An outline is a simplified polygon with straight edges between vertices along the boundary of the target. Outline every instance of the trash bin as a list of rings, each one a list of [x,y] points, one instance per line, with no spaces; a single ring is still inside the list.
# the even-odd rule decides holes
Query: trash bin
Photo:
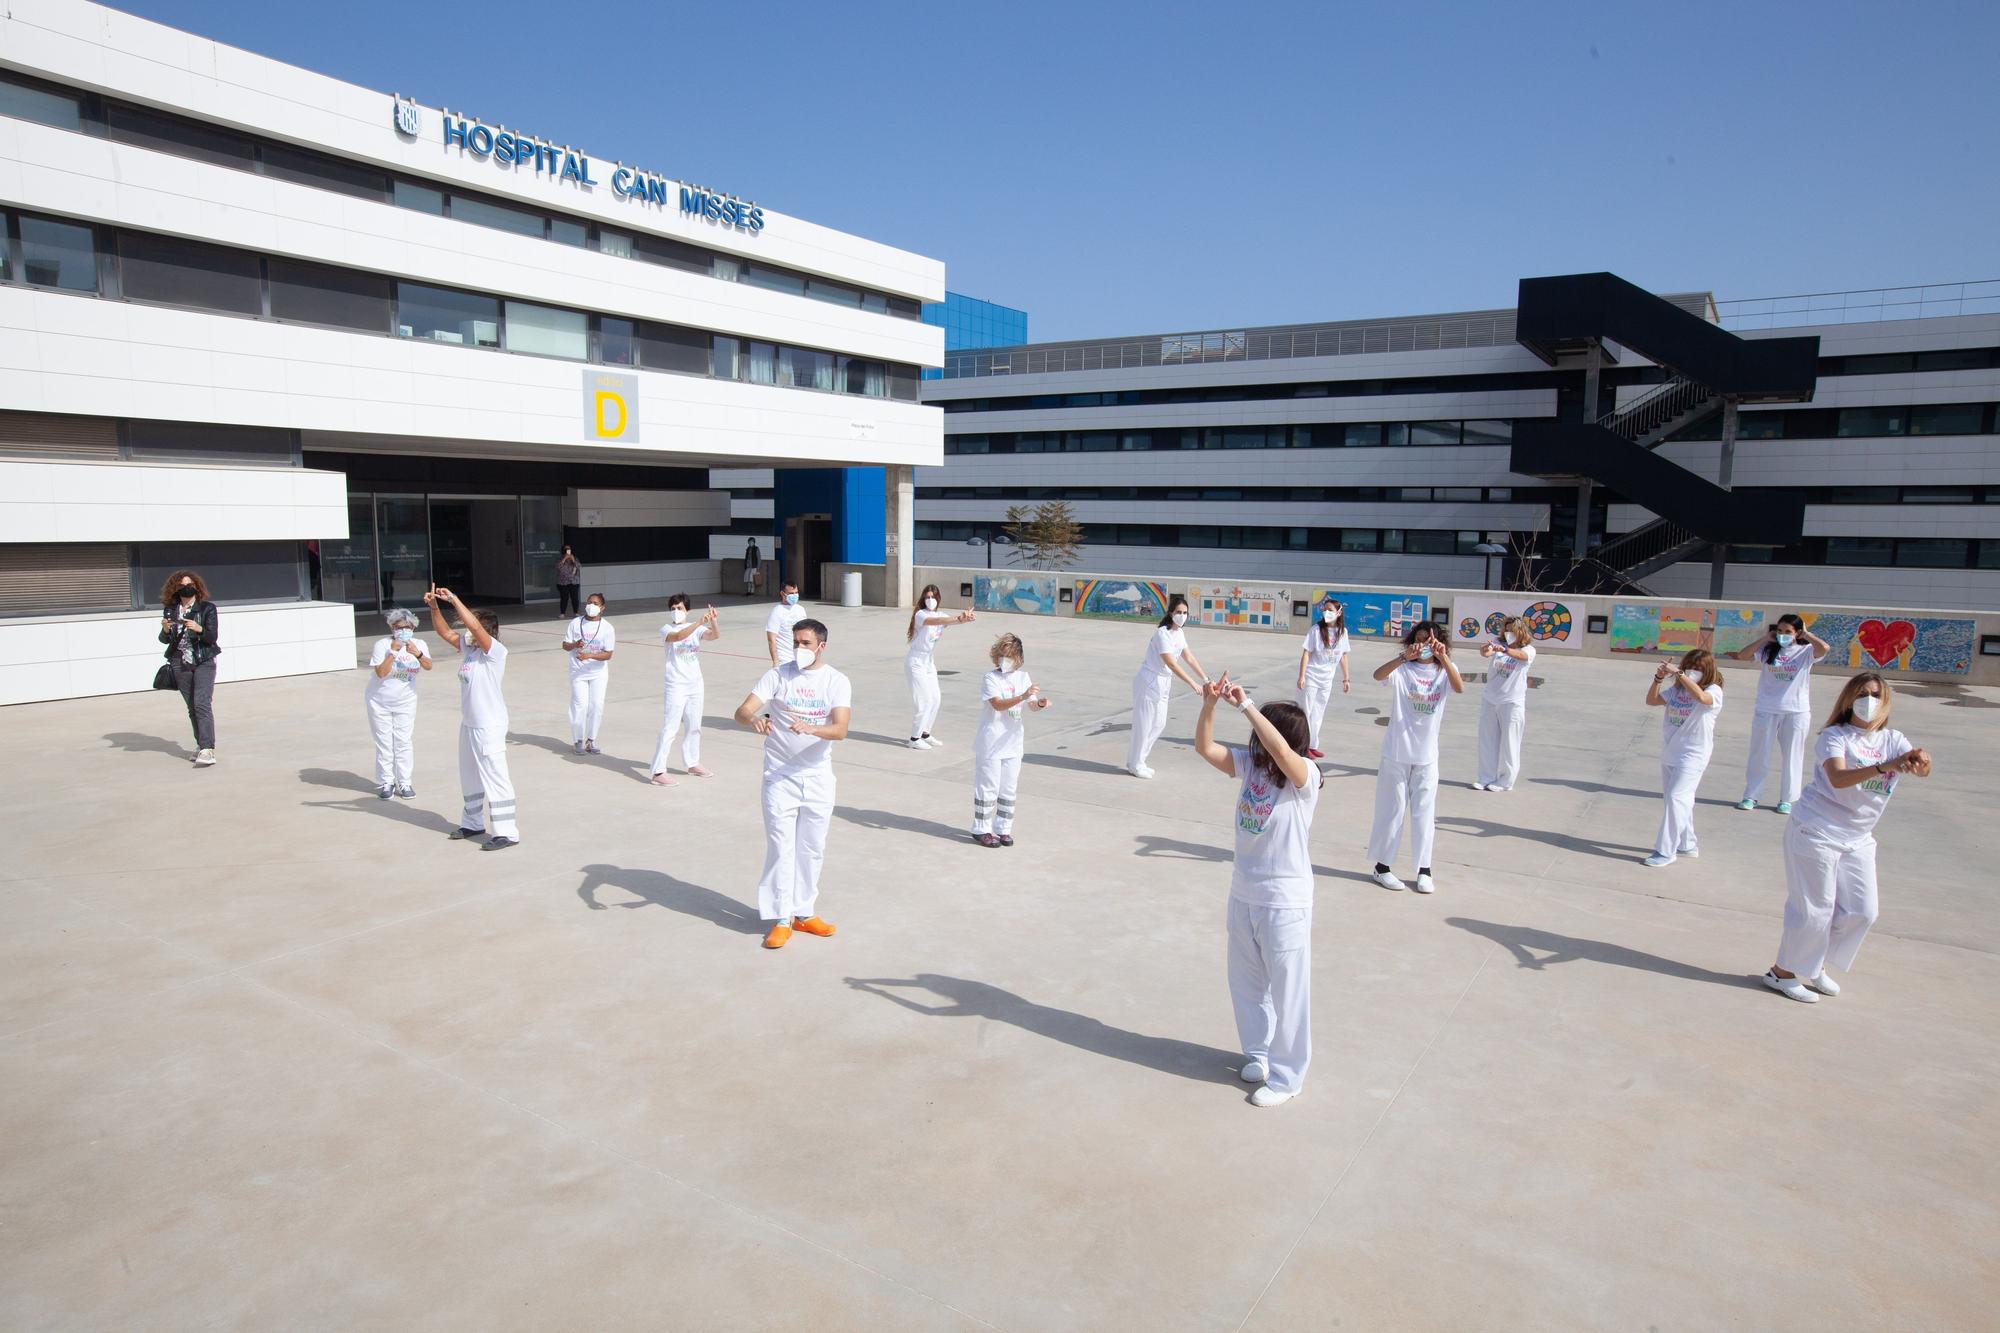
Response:
[[[840,604],[848,608],[860,607],[863,603],[863,576],[860,570],[843,571]]]

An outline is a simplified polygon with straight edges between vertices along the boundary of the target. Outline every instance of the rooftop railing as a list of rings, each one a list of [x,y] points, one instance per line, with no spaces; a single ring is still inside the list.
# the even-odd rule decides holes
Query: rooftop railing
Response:
[[[1724,328],[1736,331],[1966,315],[2000,313],[2000,279],[1906,287],[1868,289],[1722,301],[1716,302],[1718,319]]]

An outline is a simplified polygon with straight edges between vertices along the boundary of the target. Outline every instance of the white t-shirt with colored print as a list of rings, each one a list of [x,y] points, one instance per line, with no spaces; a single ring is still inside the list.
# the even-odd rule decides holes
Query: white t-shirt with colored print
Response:
[[[988,671],[983,678],[981,707],[974,742],[975,753],[986,758],[1009,758],[1023,755],[1025,746],[1025,714],[1033,701],[1020,703],[1002,711],[992,706],[992,700],[1020,697],[1033,682],[1023,667],[1010,672]]]
[[[1524,705],[1529,672],[1538,650],[1533,645],[1526,645],[1517,650],[1527,654],[1526,659],[1518,659],[1505,652],[1499,652],[1485,659],[1487,671],[1482,697],[1482,705]]]
[[[1723,686],[1719,680],[1705,689],[1713,702],[1704,706],[1684,685],[1677,682],[1660,692],[1663,708],[1661,759],[1663,766],[1678,767],[1691,764],[1697,767],[1705,767],[1712,753],[1716,720],[1724,702]]]
[[[509,718],[502,688],[507,649],[498,638],[492,638],[490,650],[483,651],[476,647],[471,632],[461,633],[461,662],[458,673],[461,685],[462,725],[475,730],[506,730]]]
[[[1161,657],[1178,658],[1186,651],[1186,637],[1184,629],[1169,625],[1158,627],[1150,639],[1147,651],[1140,668],[1140,674],[1158,677],[1171,677],[1171,672]]]
[[[1788,649],[1779,650],[1769,662],[1764,662],[1762,650],[1756,655],[1761,669],[1755,711],[1770,713],[1810,712],[1809,692],[1810,672],[1814,662],[1814,649],[1810,642],[1800,639]]]
[[[413,637],[404,644],[396,644],[391,636],[377,639],[371,653],[366,693],[368,700],[396,707],[416,700],[416,680],[422,669],[420,658],[429,656],[428,649],[421,640]],[[387,677],[376,675],[374,669],[393,655],[396,661]]]
[[[1794,808],[1791,818],[1833,840],[1849,844],[1869,838],[1902,775],[1889,773],[1872,776],[1859,784],[1836,791],[1823,767],[1827,759],[1839,757],[1847,769],[1866,768],[1899,756],[1914,748],[1904,733],[1885,728],[1875,732],[1851,725],[1838,725],[1821,730],[1815,742],[1812,777]]]
[[[1381,753],[1383,760],[1419,764],[1437,763],[1442,716],[1451,690],[1450,676],[1442,664],[1435,661],[1404,661],[1384,680],[1392,692],[1390,718]]]
[[[1349,653],[1350,643],[1345,627],[1336,627],[1329,643],[1323,643],[1318,622],[1308,628],[1301,646],[1306,655],[1306,674],[1309,679],[1323,682],[1331,680],[1341,659]]]
[[[1229,746],[1228,750],[1241,784],[1235,810],[1235,841],[1230,896],[1247,904],[1264,907],[1310,908],[1313,898],[1313,872],[1309,842],[1310,827],[1324,778],[1315,770],[1306,789],[1274,777],[1253,765],[1249,747]]]
[[[579,643],[579,647],[571,652],[569,665],[572,678],[589,677],[608,674],[610,662],[600,659],[579,659],[579,652],[615,651],[616,632],[611,623],[601,616],[594,619],[579,616],[572,619],[564,633],[564,642]]]
[[[709,633],[709,625],[699,621],[676,623],[669,621],[660,630],[665,651],[665,681],[670,686],[699,690],[703,687],[704,681],[699,656],[699,641]],[[671,634],[684,628],[691,631],[677,641],[667,638]]]
[[[950,619],[944,613],[919,610],[913,613],[914,632],[909,639],[906,658],[909,663],[921,665],[929,663],[933,657],[935,647]],[[933,618],[937,618],[935,623],[926,623]]]
[[[832,773],[832,741],[792,732],[789,725],[794,720],[809,726],[825,726],[834,708],[851,708],[851,686],[844,674],[826,665],[803,671],[793,661],[765,671],[751,692],[766,703],[764,710],[771,720],[771,728],[764,739],[765,779]]]

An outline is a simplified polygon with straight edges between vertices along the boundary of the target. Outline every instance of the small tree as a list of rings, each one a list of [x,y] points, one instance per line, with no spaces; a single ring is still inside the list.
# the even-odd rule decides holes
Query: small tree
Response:
[[[1080,557],[1078,549],[1085,541],[1085,525],[1076,519],[1065,500],[1044,501],[1036,506],[1016,505],[1008,508],[1004,530],[1014,543],[1014,561],[1036,569],[1061,570],[1074,565]]]

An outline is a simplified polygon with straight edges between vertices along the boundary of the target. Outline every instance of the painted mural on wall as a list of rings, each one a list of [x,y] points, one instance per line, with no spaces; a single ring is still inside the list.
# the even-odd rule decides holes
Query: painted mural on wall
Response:
[[[1766,616],[1762,610],[1747,608],[1711,609],[1642,603],[1616,603],[1612,611],[1609,650],[1614,653],[1678,655],[1699,647],[1721,654],[1733,652],[1763,637]]]
[[[1856,670],[1883,668],[1961,675],[1969,672],[1974,651],[1975,624],[1973,620],[1883,614],[1807,613],[1800,613],[1810,630],[1832,646],[1825,665]]]
[[[1460,596],[1452,607],[1452,640],[1455,645],[1475,645],[1498,636],[1505,621],[1515,616],[1525,617],[1530,623],[1531,640],[1538,649],[1554,648],[1575,651],[1581,648],[1587,610],[1584,600],[1569,598],[1534,598],[1523,595],[1481,595]]]
[[[979,611],[1055,615],[1057,602],[1056,580],[1049,576],[1020,576],[979,574],[974,577],[974,610]]]
[[[1426,595],[1371,592],[1350,592],[1335,588],[1317,587],[1312,589],[1309,604],[1316,614],[1319,606],[1330,593],[1342,604],[1344,620],[1351,635],[1369,637],[1400,637],[1409,625],[1430,619],[1429,600]]]
[[[1761,609],[1739,608],[1719,608],[1715,614],[1715,623],[1711,650],[1719,655],[1738,651],[1761,639],[1765,632],[1765,614]]]
[[[1074,587],[1074,615],[1082,617],[1117,619],[1157,623],[1165,616],[1169,592],[1164,583],[1119,579],[1078,580]]]
[[[1281,588],[1210,584],[1192,586],[1188,593],[1195,623],[1207,626],[1283,630],[1291,625],[1290,590]]]

